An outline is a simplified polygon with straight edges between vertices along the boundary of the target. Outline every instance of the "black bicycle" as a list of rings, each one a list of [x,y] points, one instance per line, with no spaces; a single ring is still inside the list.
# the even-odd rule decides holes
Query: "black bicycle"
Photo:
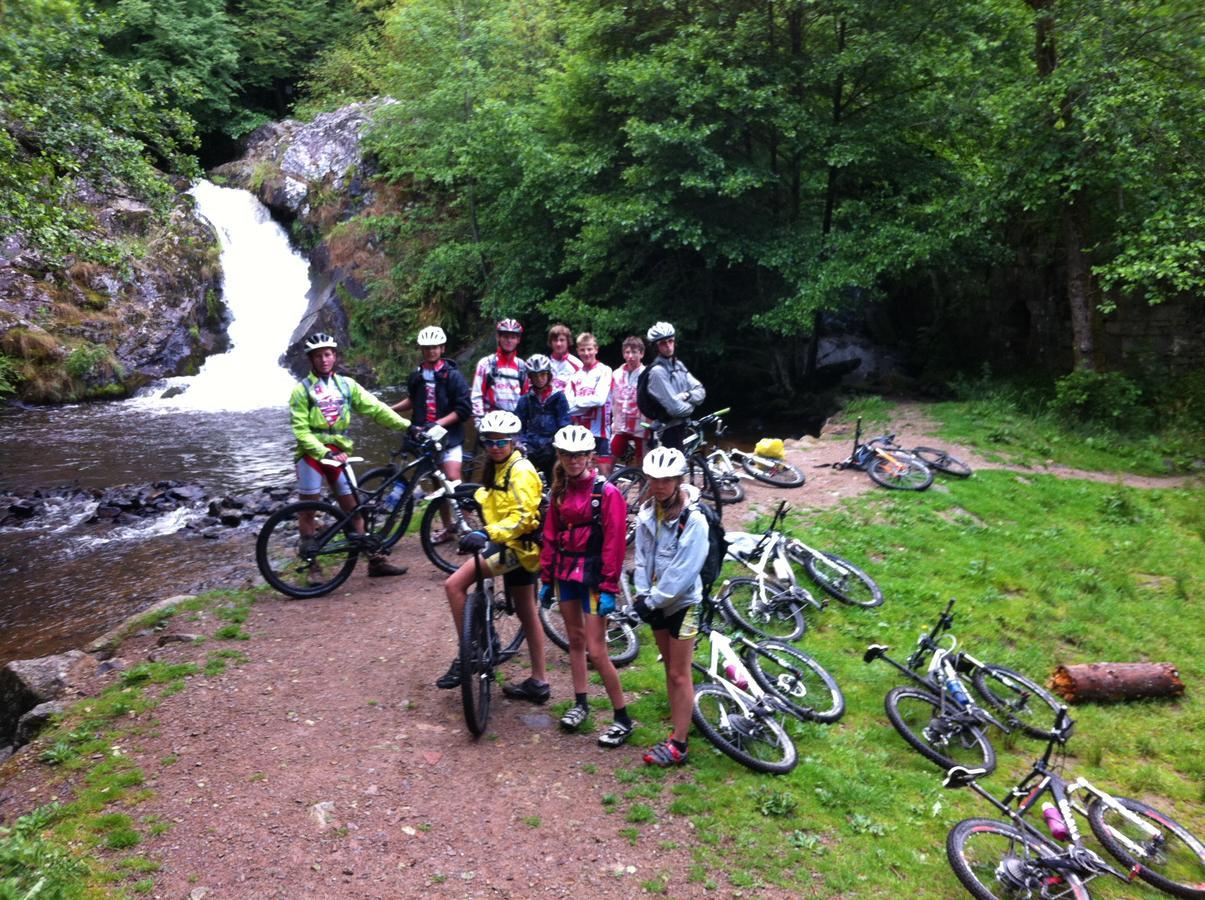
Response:
[[[947,835],[947,857],[957,877],[972,895],[983,900],[998,898],[1046,898],[1067,897],[1088,900],[1087,882],[1104,873],[1129,883],[1136,877],[1175,897],[1205,898],[1205,844],[1169,816],[1139,801],[1110,795],[1081,777],[1069,782],[1062,777],[1063,757],[1052,763],[1055,747],[1064,748],[1074,726],[1064,707],[1059,709],[1044,754],[1034,762],[1030,772],[998,801],[976,782],[985,772],[960,766],[951,768],[943,784],[949,788],[968,787],[1002,812],[1009,822],[977,818],[959,821]],[[1083,844],[1076,817],[1084,818],[1105,850],[1123,864],[1125,871],[1115,868]],[[1043,831],[1024,818],[1048,794],[1051,801],[1040,806],[1047,828]]]
[[[412,429],[398,449],[391,454],[391,464],[371,469],[358,480],[352,464],[364,460],[354,456],[345,463],[324,459],[325,464],[343,467],[351,484],[356,504],[350,511],[324,500],[308,500],[290,503],[268,516],[256,541],[256,563],[266,582],[278,591],[295,598],[317,597],[330,593],[349,578],[360,555],[371,556],[388,552],[402,537],[411,523],[415,501],[426,494],[422,484],[438,485],[433,495],[456,493],[456,484],[448,480],[437,463],[447,431],[438,425],[426,430]],[[407,453],[415,457],[404,466],[397,461]]]
[[[480,553],[475,553],[476,585],[468,594],[464,605],[459,648],[462,701],[466,725],[476,738],[486,731],[496,668],[514,656],[523,642],[525,635],[517,617],[512,598],[504,586],[500,596],[494,592],[494,579],[483,576]]]
[[[952,626],[955,600],[951,600],[929,633],[920,637],[917,648],[903,665],[887,656],[887,645],[871,645],[863,655],[864,663],[882,659],[907,676],[913,684],[892,688],[884,698],[887,717],[906,742],[926,758],[945,769],[960,765],[992,772],[996,763],[996,753],[985,732],[989,724],[1007,733],[1016,729],[1043,740],[1053,735],[1049,724],[1062,705],[1046,690],[1022,674],[1002,666],[984,663],[967,653],[956,651],[957,641],[952,635],[945,635],[950,646],[942,646],[937,639]],[[1006,721],[1001,722],[972,699],[963,682],[962,675],[968,675],[979,697]]]

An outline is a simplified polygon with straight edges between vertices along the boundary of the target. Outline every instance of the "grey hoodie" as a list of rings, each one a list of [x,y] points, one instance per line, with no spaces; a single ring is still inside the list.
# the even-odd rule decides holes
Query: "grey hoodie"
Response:
[[[709,549],[708,522],[695,507],[698,501],[698,489],[683,483],[689,515],[680,538],[678,534],[678,517],[662,522],[657,521],[657,503],[650,498],[639,511],[635,538],[636,560],[634,583],[637,595],[646,595],[648,606],[668,615],[701,601],[702,591],[700,573]]]

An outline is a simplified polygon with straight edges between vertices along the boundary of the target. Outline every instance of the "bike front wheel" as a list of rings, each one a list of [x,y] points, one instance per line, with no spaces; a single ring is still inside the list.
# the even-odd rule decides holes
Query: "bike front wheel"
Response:
[[[467,727],[474,736],[480,736],[487,728],[492,686],[494,678],[494,649],[491,642],[492,632],[486,595],[481,591],[473,591],[468,594],[463,610],[463,621],[459,655],[461,674],[461,687],[463,711]]]
[[[741,456],[741,463],[745,470],[755,479],[775,486],[792,488],[802,486],[805,482],[805,476],[803,472],[793,465],[783,460],[772,459],[755,455]]]
[[[1158,832],[1154,838],[1144,829],[1098,797],[1088,805],[1088,816],[1091,829],[1103,846],[1125,865],[1135,870],[1138,876],[1160,890],[1178,897],[1205,898],[1205,846],[1184,827],[1168,816],[1136,800],[1119,797],[1110,798]]]
[[[974,472],[968,464],[938,448],[920,446],[913,449],[912,453],[929,467],[955,477],[964,478],[970,477]]]
[[[923,756],[946,770],[958,765],[969,769],[982,768],[987,775],[994,771],[996,764],[995,751],[982,728],[960,722],[953,716],[942,711],[940,698],[923,690],[909,686],[901,686],[889,691],[885,699],[886,713],[893,726],[908,743]]]
[[[459,538],[472,531],[483,529],[484,525],[480,507],[471,496],[454,496],[449,498],[440,498],[429,502],[420,523],[420,542],[425,554],[436,567],[447,573],[455,572],[468,557],[459,551]],[[445,533],[441,534],[444,528],[440,509],[447,510],[451,524]]]
[[[891,451],[892,459],[876,455],[867,467],[866,471],[871,479],[882,486],[891,489],[920,491],[929,487],[934,479],[933,472],[920,461],[899,451]]]
[[[606,639],[608,655],[613,665],[620,667],[628,665],[635,660],[639,653],[640,646],[638,634],[625,617],[616,614],[606,616]],[[559,601],[548,608],[539,603],[539,617],[545,634],[549,640],[562,650],[568,652],[569,640]]]
[[[769,715],[747,713],[739,702],[721,685],[714,683],[704,683],[695,687],[692,715],[693,721],[707,740],[729,757],[755,771],[771,774],[786,774],[794,768],[797,762],[797,752],[793,742],[781,725]]]
[[[359,547],[352,538],[350,523],[343,524],[347,514],[333,505],[320,501],[300,501],[285,506],[270,515],[262,527],[256,541],[256,561],[260,572],[268,584],[278,591],[294,598],[305,598],[321,596],[331,592],[350,577],[359,553]],[[302,541],[301,524],[307,521],[312,523],[312,538]]]
[[[845,710],[844,697],[835,679],[813,658],[785,642],[766,639],[744,653],[744,660],[755,680],[763,689],[782,700],[797,718],[828,724],[840,720]]]
[[[760,582],[756,579],[743,577],[728,580],[716,600],[724,616],[744,631],[763,637],[787,641],[799,640],[805,632],[806,623],[799,600],[793,597],[788,586],[772,581]]]
[[[1010,725],[1018,727],[1027,734],[1038,739],[1047,740],[1055,736],[1054,724],[1062,704],[1045,689],[1024,675],[1002,666],[986,665],[973,671],[972,682],[976,691],[989,705],[1003,714]]]
[[[382,549],[391,549],[405,533],[410,523],[414,508],[413,495],[408,493],[404,506],[391,515],[384,507],[365,515],[365,526],[367,531],[374,535]],[[394,476],[397,470],[387,466],[372,469],[359,479],[358,484],[361,499],[378,491],[387,480]]]
[[[946,843],[948,861],[958,879],[971,894],[980,900],[1069,897],[1078,900],[1087,900],[1090,896],[1084,883],[1078,876],[1064,869],[1056,869],[1040,861],[1060,856],[1060,851],[1009,823],[977,818],[960,821],[949,832]]]
[[[871,577],[858,567],[841,557],[830,553],[807,553],[788,543],[787,552],[791,560],[802,565],[809,577],[824,591],[838,600],[849,605],[865,608],[872,608],[881,605],[884,599],[881,589]]]

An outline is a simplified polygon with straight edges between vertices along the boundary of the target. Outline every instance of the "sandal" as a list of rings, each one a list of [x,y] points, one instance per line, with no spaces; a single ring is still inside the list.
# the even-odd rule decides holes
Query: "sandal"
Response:
[[[585,721],[588,718],[589,712],[588,708],[575,704],[566,711],[560,720],[561,727],[570,731],[576,731]]]
[[[616,721],[598,737],[597,742],[600,746],[612,748],[620,746],[625,743],[631,735],[634,729],[634,723],[623,723]]]
[[[439,545],[450,542],[453,538],[453,530],[449,528],[442,528],[431,534],[431,545]]]
[[[667,739],[666,741],[653,746],[643,755],[643,760],[646,764],[667,767],[681,765],[687,761],[688,753],[675,747],[671,741]]]

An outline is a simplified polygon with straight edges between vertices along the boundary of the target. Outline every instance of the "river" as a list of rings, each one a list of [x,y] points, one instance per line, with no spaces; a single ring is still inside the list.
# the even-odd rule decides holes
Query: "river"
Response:
[[[73,486],[90,489],[171,479],[202,485],[211,497],[292,483],[292,441],[285,402],[295,380],[278,362],[306,308],[310,282],[307,261],[291,249],[286,234],[251,194],[202,182],[192,189],[200,212],[217,228],[222,245],[223,297],[231,313],[229,352],[210,358],[195,377],[167,379],[129,400],[53,407],[0,407],[0,434],[4,434],[4,465],[0,467],[0,491]],[[156,599],[185,591],[257,581],[253,547],[259,521],[208,540],[184,527],[206,514],[205,503],[123,527],[87,523],[96,503],[51,500],[31,527],[0,529],[0,662],[48,654],[79,646]],[[372,423],[361,426],[357,451],[374,460],[386,460],[390,434]]]

